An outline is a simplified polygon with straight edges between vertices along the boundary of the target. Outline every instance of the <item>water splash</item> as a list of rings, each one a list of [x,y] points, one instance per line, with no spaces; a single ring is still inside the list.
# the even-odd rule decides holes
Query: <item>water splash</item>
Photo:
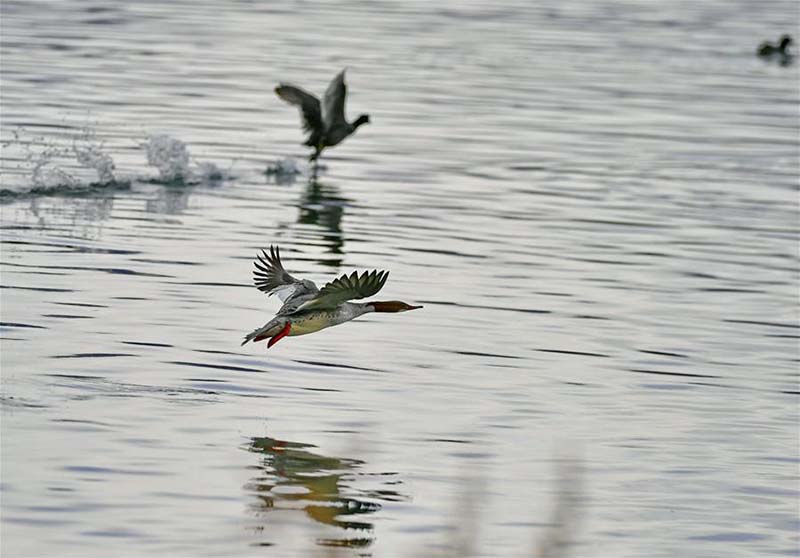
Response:
[[[113,159],[104,149],[104,142],[97,140],[95,130],[91,128],[85,128],[82,136],[73,141],[72,150],[76,159],[83,167],[94,169],[97,174],[99,184],[109,184],[116,183],[117,179],[114,175],[115,165]]]
[[[79,184],[79,180],[56,163],[58,159],[67,156],[67,151],[54,145],[45,145],[43,149],[39,150],[31,150],[25,157],[25,161],[31,165],[31,172],[30,176],[33,189],[56,189],[60,187],[72,188]]]
[[[211,182],[223,180],[231,177],[230,168],[227,171],[220,168],[215,164],[211,162],[198,162],[197,165],[198,172],[203,182]]]
[[[145,146],[148,164],[157,168],[160,181],[169,183],[176,182],[185,182],[190,177],[191,173],[189,168],[190,156],[187,146],[184,142],[166,135],[150,135]]]
[[[219,181],[230,177],[229,172],[219,168],[216,164],[209,162],[198,162],[193,159],[186,144],[182,141],[165,134],[149,135],[147,141],[142,146],[146,151],[148,164],[158,170],[159,175],[156,181],[165,184],[192,184]]]
[[[274,161],[266,167],[265,174],[270,175],[293,175],[302,174],[297,162],[294,158],[288,157]]]
[[[98,140],[95,129],[87,125],[64,135],[51,137],[39,136],[30,137],[24,128],[18,128],[12,131],[12,138],[2,144],[6,160],[16,161],[15,165],[5,167],[2,171],[4,188],[0,191],[0,195],[5,197],[29,194],[41,195],[48,194],[67,194],[113,187],[128,187],[130,182],[118,180],[114,174],[115,165],[112,157],[107,151],[103,142]]]
[[[12,130],[12,138],[2,144],[4,155],[3,162],[14,161],[13,165],[5,164],[2,170],[3,184],[9,192],[31,188],[56,186],[62,184],[72,186],[78,181],[57,162],[67,160],[70,151],[54,139],[48,139],[43,136],[29,137],[24,127]],[[17,187],[12,189],[8,186]]]
[[[290,184],[294,182],[297,176],[309,173],[309,166],[297,162],[297,160],[291,157],[284,157],[286,158],[276,160],[266,166],[264,174],[278,184]]]
[[[10,138],[2,143],[3,155],[0,171],[0,197],[7,199],[29,195],[72,195],[131,188],[131,179],[121,179],[117,176],[115,161],[93,126],[87,124],[82,127],[51,135],[29,136],[24,128],[13,130]],[[200,162],[193,159],[185,143],[166,135],[151,135],[140,147],[145,148],[148,164],[156,168],[159,174],[152,182],[168,185],[182,185],[217,182],[232,177],[229,169],[222,169],[212,162]]]

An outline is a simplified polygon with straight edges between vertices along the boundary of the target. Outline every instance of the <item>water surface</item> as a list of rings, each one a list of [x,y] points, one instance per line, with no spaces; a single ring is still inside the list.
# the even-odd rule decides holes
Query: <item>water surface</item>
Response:
[[[2,554],[10,556],[71,555],[274,556],[418,556],[466,546],[479,556],[529,556],[559,533],[571,541],[573,556],[798,556],[798,358],[798,67],[755,58],[756,44],[798,27],[797,6],[793,2],[563,3],[292,2],[273,6],[247,2],[116,3],[100,0],[82,4],[4,1],[2,5],[2,465]],[[250,286],[252,258],[268,244],[279,244],[290,273],[321,283],[356,268],[392,271],[381,297],[425,305],[424,310],[400,315],[371,315],[315,335],[286,339],[268,352],[263,344],[239,347],[241,336],[268,320],[279,304]],[[344,65],[348,67],[349,117],[368,112],[373,122],[324,156],[319,174],[264,174],[284,159],[306,172],[298,115],[270,91],[281,80],[319,92]]]

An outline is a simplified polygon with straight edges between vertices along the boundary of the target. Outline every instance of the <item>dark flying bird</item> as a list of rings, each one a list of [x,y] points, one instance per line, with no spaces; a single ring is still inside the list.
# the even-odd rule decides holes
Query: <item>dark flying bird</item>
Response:
[[[309,160],[315,162],[324,148],[335,146],[354,133],[357,128],[363,124],[371,122],[368,114],[361,114],[353,123],[347,123],[345,116],[345,101],[347,90],[344,80],[345,70],[342,70],[331,82],[325,92],[322,104],[318,98],[298,87],[281,83],[275,90],[276,94],[282,99],[288,103],[299,107],[303,123],[303,130],[310,134],[304,144],[315,149]]]
[[[423,307],[396,301],[378,301],[366,303],[358,303],[349,301],[370,297],[381,290],[388,277],[388,271],[375,271],[344,275],[328,283],[320,290],[312,281],[296,279],[282,267],[278,246],[270,246],[269,255],[263,249],[255,261],[254,282],[256,287],[269,295],[276,294],[284,304],[275,317],[266,324],[245,336],[242,346],[250,341],[255,342],[270,338],[267,347],[271,347],[284,337],[309,334],[352,320],[363,314],[371,312],[403,312]]]

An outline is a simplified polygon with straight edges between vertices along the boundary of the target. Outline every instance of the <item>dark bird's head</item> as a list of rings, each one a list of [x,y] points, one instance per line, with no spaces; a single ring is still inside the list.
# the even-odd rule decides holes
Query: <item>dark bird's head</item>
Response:
[[[793,41],[790,35],[783,35],[780,40],[779,44],[779,48],[781,52],[785,52],[789,45],[791,45]]]
[[[413,306],[401,301],[381,301],[370,303],[375,312],[380,312],[395,313],[408,311],[422,308],[422,306]]]
[[[362,125],[370,122],[370,117],[366,114],[361,114],[353,123],[353,128],[357,128]]]

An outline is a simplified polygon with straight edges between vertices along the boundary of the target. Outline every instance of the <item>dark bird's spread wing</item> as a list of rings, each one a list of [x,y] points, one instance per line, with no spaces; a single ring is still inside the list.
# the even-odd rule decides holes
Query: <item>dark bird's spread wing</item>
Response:
[[[346,301],[365,298],[372,296],[381,290],[387,279],[390,272],[374,270],[370,272],[364,272],[359,276],[355,271],[350,275],[344,275],[326,284],[314,298],[305,302],[298,307],[296,311],[302,311],[314,309],[321,309],[334,308]]]
[[[312,94],[292,85],[280,84],[275,90],[276,94],[282,99],[288,103],[299,107],[303,121],[303,126],[304,130],[313,134],[322,132],[323,128],[322,114],[319,100]]]
[[[270,295],[275,294],[283,301],[303,295],[319,292],[313,282],[306,280],[299,280],[290,275],[282,266],[279,249],[277,246],[270,246],[268,255],[263,249],[254,263],[255,269],[253,275],[255,286],[260,290]]]
[[[336,126],[346,124],[345,113],[345,102],[347,90],[344,80],[345,70],[342,70],[330,83],[324,94],[322,110],[322,121],[327,131]]]

